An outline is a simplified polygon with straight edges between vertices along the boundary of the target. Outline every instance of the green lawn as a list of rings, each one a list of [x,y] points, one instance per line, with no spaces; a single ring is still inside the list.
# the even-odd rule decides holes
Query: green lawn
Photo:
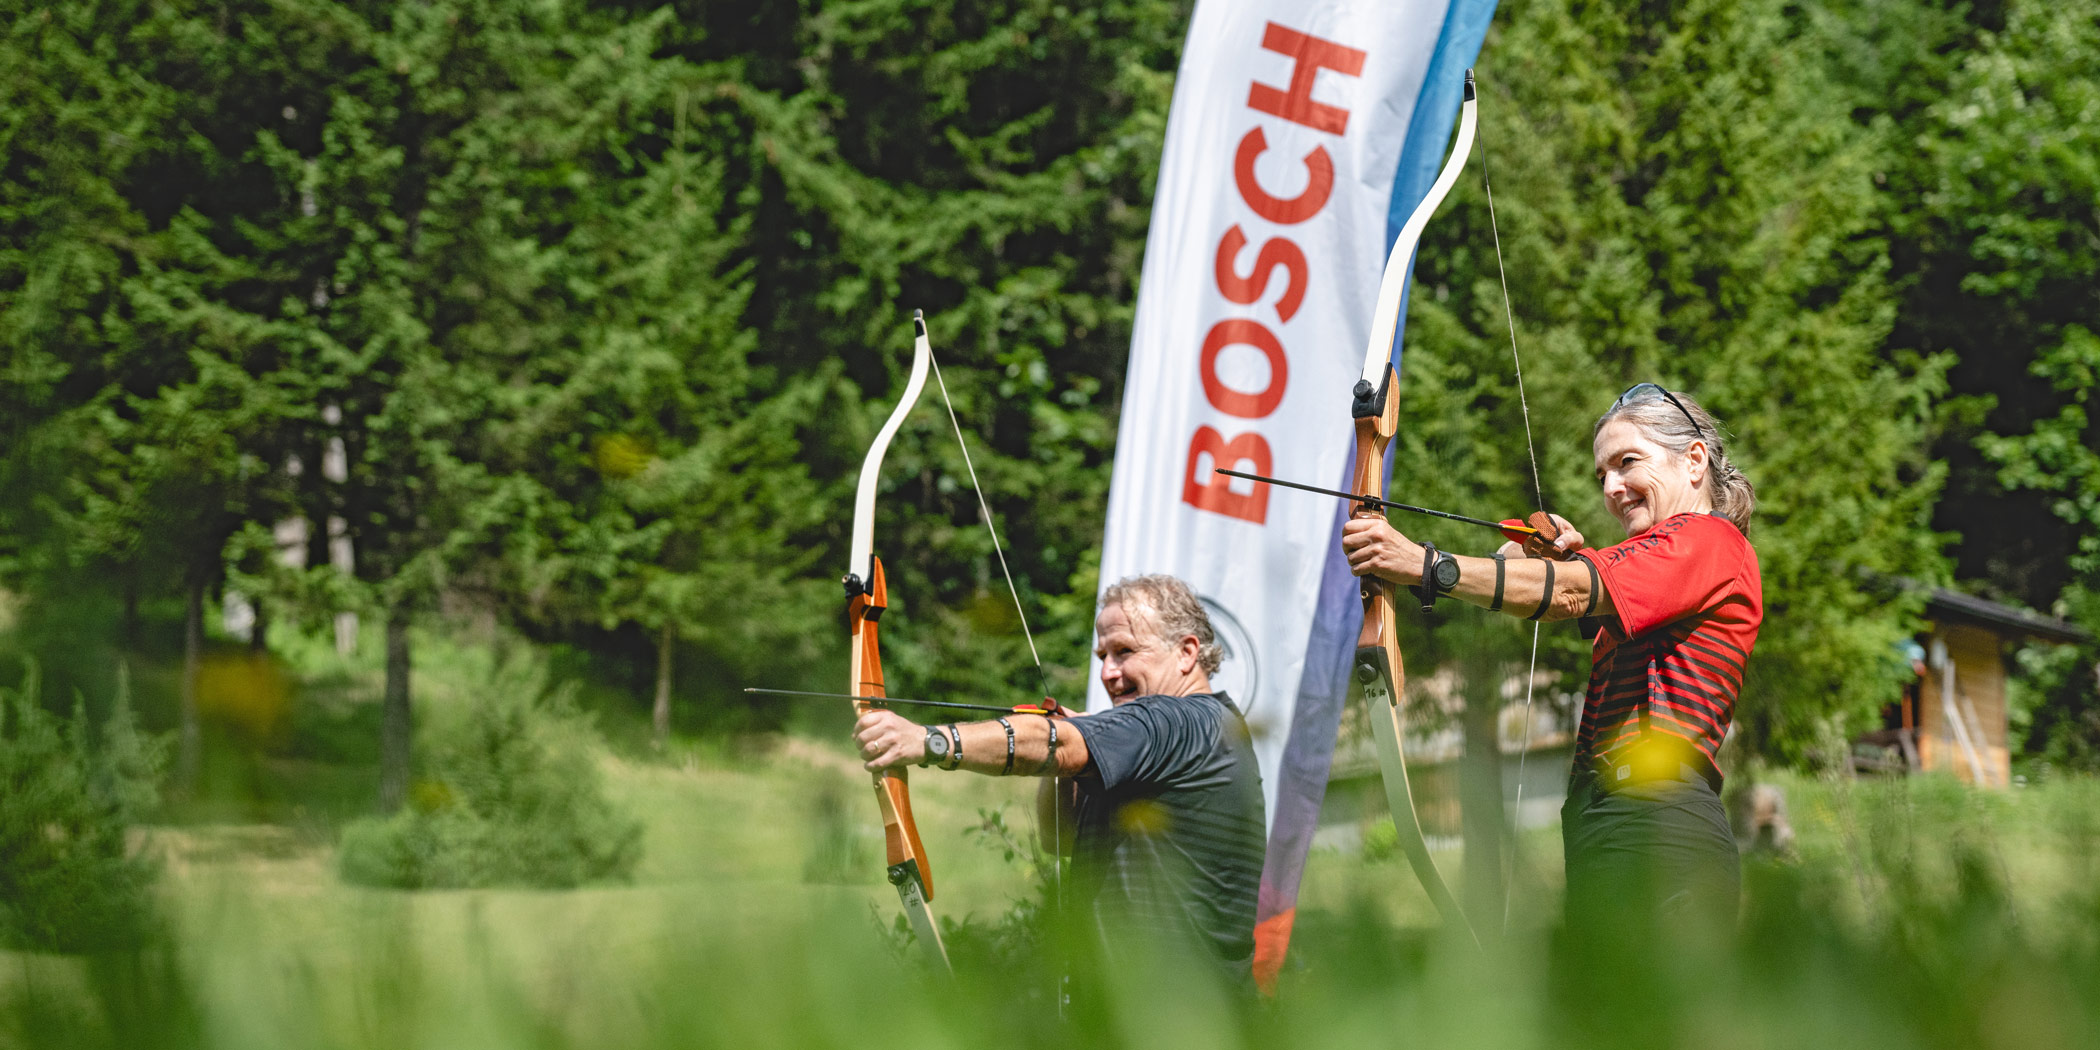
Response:
[[[280,1048],[1125,1045],[1136,1047],[1338,1046],[1535,1047],[1932,1047],[2100,1045],[2093,989],[2100,986],[2100,785],[2080,780],[1976,793],[1941,779],[1845,783],[1781,776],[1800,838],[1795,858],[1748,864],[1744,935],[1719,955],[1672,943],[1609,959],[1557,939],[1558,837],[1554,828],[1527,833],[1506,933],[1496,914],[1478,918],[1490,944],[1480,952],[1440,931],[1412,875],[1398,856],[1316,850],[1307,871],[1291,961],[1277,1003],[1244,1014],[1166,971],[1084,975],[1067,1022],[1056,1021],[1040,947],[1009,921],[1035,893],[1035,871],[981,815],[1026,829],[1032,782],[924,772],[913,781],[942,916],[962,924],[950,938],[961,972],[954,982],[931,980],[889,934],[898,907],[881,874],[881,835],[866,775],[849,755],[843,712],[816,735],[765,734],[717,744],[680,741],[667,757],[622,744],[599,759],[615,801],[645,822],[643,860],[630,883],[573,890],[382,891],[345,885],[335,874],[333,832],[369,798],[370,770],[321,744],[220,756],[212,776],[233,786],[173,810],[184,819],[141,833],[167,863],[160,891],[172,928],[167,948],[121,957],[0,956],[0,1046]],[[374,682],[367,666],[308,676],[304,734],[358,740]],[[433,664],[418,696],[432,725],[498,671]],[[1446,876],[1458,885],[1461,857],[1443,855]]]

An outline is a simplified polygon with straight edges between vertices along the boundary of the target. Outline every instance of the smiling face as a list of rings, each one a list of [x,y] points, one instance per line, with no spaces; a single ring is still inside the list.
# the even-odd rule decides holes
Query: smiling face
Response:
[[[1595,436],[1596,473],[1607,508],[1617,517],[1629,536],[1641,533],[1672,516],[1688,512],[1711,512],[1712,502],[1702,484],[1707,474],[1707,445],[1695,440],[1682,454],[1672,453],[1631,420],[1617,417],[1604,425]]]
[[[1119,705],[1137,697],[1156,694],[1181,695],[1209,691],[1208,676],[1200,664],[1200,642],[1192,635],[1177,641],[1161,638],[1156,619],[1144,605],[1117,601],[1102,608],[1096,621],[1097,643],[1095,654],[1102,660],[1100,679],[1113,704]]]

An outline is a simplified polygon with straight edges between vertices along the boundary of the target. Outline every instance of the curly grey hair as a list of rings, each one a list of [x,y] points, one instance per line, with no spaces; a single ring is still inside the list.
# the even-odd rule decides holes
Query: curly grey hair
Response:
[[[1192,589],[1182,580],[1166,574],[1150,574],[1124,578],[1106,588],[1099,599],[1097,613],[1111,605],[1123,605],[1134,621],[1139,618],[1134,610],[1141,607],[1148,613],[1152,630],[1162,640],[1172,643],[1193,635],[1199,643],[1199,663],[1206,673],[1216,673],[1225,654],[1208,615]]]

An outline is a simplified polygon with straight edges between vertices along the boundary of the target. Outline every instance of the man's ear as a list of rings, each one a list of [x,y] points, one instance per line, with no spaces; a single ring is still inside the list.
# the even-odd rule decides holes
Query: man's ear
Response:
[[[1202,646],[1199,639],[1193,635],[1188,635],[1183,638],[1179,648],[1180,664],[1180,673],[1185,674],[1191,673],[1200,666]]]

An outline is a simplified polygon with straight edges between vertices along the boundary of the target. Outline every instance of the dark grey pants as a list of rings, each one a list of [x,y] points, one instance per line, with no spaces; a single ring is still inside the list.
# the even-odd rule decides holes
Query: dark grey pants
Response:
[[[1570,932],[1616,938],[1726,937],[1735,927],[1740,895],[1740,864],[1736,843],[1718,793],[1701,770],[1683,764],[1677,775],[1618,781],[1586,769],[1571,778],[1569,796],[1562,809],[1566,872],[1566,914]]]

